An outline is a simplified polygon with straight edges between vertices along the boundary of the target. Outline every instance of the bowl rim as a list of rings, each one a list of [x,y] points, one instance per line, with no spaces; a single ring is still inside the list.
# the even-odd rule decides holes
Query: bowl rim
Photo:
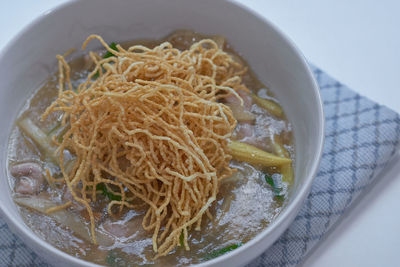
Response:
[[[279,225],[286,224],[279,235],[277,235],[276,240],[280,237],[297,215],[301,207],[311,188],[312,183],[317,173],[322,156],[325,137],[324,132],[325,128],[325,124],[323,104],[319,88],[314,76],[303,54],[291,39],[274,24],[266,18],[245,5],[234,0],[222,0],[225,2],[235,6],[260,20],[269,27],[286,42],[289,47],[293,51],[300,61],[302,66],[305,70],[317,102],[317,110],[318,118],[317,125],[319,125],[317,139],[315,143],[316,148],[315,159],[312,163],[309,171],[310,175],[306,177],[295,197],[291,201],[282,211],[270,224],[270,225],[259,233],[253,238],[238,248],[226,254],[205,262],[194,265],[200,267],[211,266],[217,266],[222,263],[227,259],[243,253],[249,248],[255,246]],[[37,235],[26,226],[21,223],[15,223],[3,205],[0,205],[0,213],[8,225],[12,225],[13,233],[16,232],[24,241],[28,240],[30,244],[36,243],[40,249],[58,255],[67,260],[72,264],[95,267],[100,265],[73,256],[55,247],[49,243],[37,237]],[[69,0],[43,12],[25,26],[15,35],[8,42],[0,51],[0,61],[4,56],[5,52],[11,48],[15,42],[28,32],[48,16],[58,11],[83,1],[84,0]]]

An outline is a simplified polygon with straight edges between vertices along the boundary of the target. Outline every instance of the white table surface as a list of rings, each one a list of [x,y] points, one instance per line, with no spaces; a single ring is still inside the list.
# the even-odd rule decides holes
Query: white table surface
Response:
[[[400,1],[388,0],[377,1],[371,0],[342,0],[330,1],[308,0],[296,1],[292,0],[268,1],[257,0],[239,1],[266,17],[276,25],[296,43],[308,60],[354,90],[400,113]],[[380,178],[352,208],[343,219],[318,246],[304,262],[304,266],[336,266],[400,266],[398,258],[400,251],[400,214],[398,206],[400,198],[400,163],[398,159],[393,161]],[[45,11],[68,0],[15,0],[2,3],[2,14],[0,18],[0,49],[25,26]]]

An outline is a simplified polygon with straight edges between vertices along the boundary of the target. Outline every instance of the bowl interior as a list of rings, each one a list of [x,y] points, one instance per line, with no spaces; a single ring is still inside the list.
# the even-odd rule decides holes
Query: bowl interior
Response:
[[[35,244],[35,250],[50,261],[64,265],[74,265],[82,262],[64,254],[34,237],[33,233],[24,225],[12,201],[6,175],[6,161],[8,137],[17,114],[27,98],[49,75],[57,70],[55,55],[63,53],[71,48],[79,48],[88,35],[95,33],[102,35],[107,42],[140,39],[159,38],[177,29],[192,29],[202,33],[223,35],[246,60],[262,82],[270,86],[283,107],[294,129],[296,152],[296,181],[289,204],[273,224],[246,245],[226,257],[221,257],[206,264],[217,265],[222,261],[233,266],[242,264],[265,250],[283,231],[294,217],[307,193],[318,164],[323,140],[323,114],[318,89],[304,60],[290,42],[277,30],[267,22],[241,7],[228,1],[144,0],[129,1],[125,0],[87,0],[71,2],[43,15],[17,36],[2,52],[0,56],[0,114],[8,114],[0,118],[0,184],[4,192],[0,196],[1,209],[10,225],[29,245]],[[92,48],[100,44],[92,42]]]

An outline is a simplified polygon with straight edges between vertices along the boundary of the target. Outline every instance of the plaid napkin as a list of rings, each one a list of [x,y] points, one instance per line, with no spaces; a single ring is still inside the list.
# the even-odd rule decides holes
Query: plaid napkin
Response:
[[[248,265],[248,267],[263,266],[293,266],[299,264],[307,253],[315,246],[324,235],[336,222],[390,160],[398,148],[400,136],[400,120],[399,115],[391,110],[353,92],[318,69],[312,68],[321,89],[326,118],[326,138],[324,151],[319,172],[313,184],[311,191],[300,212],[286,232],[264,253]],[[0,266],[48,266],[17,237],[11,233],[8,227],[0,217]]]
[[[347,210],[353,202],[376,177],[389,161],[398,149],[400,134],[400,119],[398,114],[391,110],[357,94],[333,79],[317,68],[313,68],[314,73],[321,90],[324,106],[326,123],[325,136],[325,146],[319,172],[313,183],[310,193],[298,215],[284,234],[266,251],[259,257],[249,264],[248,267],[263,266],[294,266],[301,263],[306,254],[310,251]]]

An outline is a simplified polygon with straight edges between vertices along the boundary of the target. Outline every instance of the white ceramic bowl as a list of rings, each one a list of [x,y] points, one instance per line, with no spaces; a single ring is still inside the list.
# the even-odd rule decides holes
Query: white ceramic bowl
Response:
[[[10,42],[0,55],[0,142],[0,187],[2,191],[0,195],[0,211],[10,228],[19,236],[36,252],[45,259],[56,266],[96,266],[91,263],[83,261],[64,253],[40,239],[24,224],[11,197],[11,191],[6,178],[7,144],[9,135],[16,116],[28,95],[34,90],[52,73],[56,70],[56,60],[55,55],[73,47],[79,47],[89,34],[96,33],[102,35],[106,41],[121,41],[146,38],[159,38],[177,29],[192,29],[202,33],[223,35],[248,62],[261,80],[270,86],[282,105],[294,129],[296,152],[295,182],[288,205],[273,223],[249,242],[231,253],[200,265],[205,266],[237,266],[245,264],[266,250],[283,232],[293,220],[307,195],[318,166],[323,145],[324,123],[322,105],[317,85],[304,58],[291,42],[277,29],[267,21],[241,6],[230,1],[146,0],[83,0],[72,1],[46,13],[34,21]]]

